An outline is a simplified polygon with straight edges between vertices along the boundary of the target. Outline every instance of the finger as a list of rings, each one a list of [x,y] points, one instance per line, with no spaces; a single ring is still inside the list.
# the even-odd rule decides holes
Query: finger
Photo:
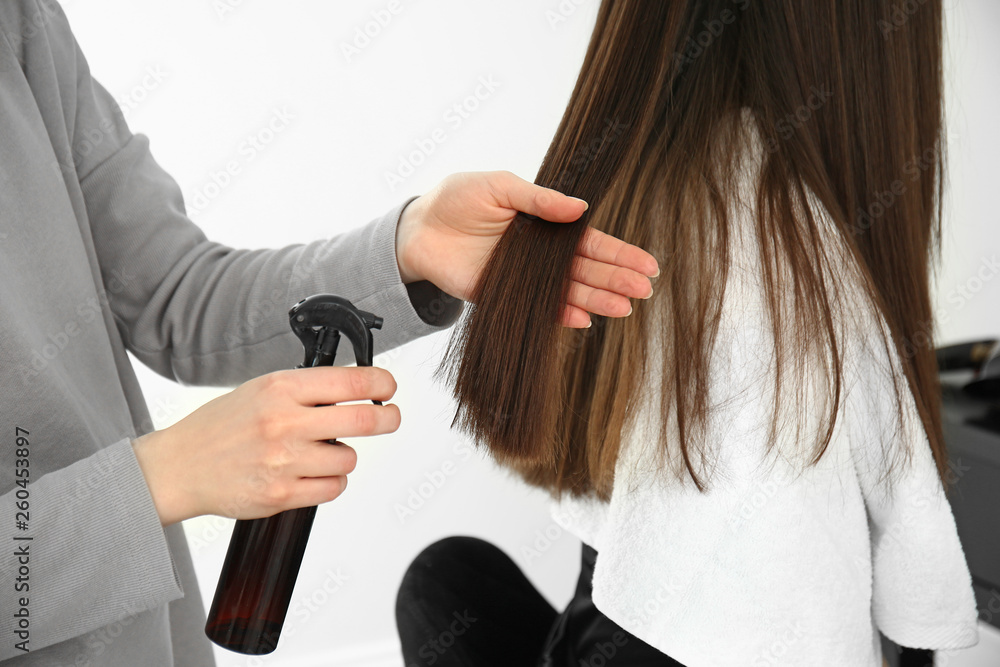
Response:
[[[330,477],[346,475],[354,471],[358,460],[357,452],[351,447],[342,443],[333,444],[324,441],[311,443],[288,467],[288,474],[300,477]]]
[[[576,281],[571,281],[566,300],[567,304],[594,314],[612,317],[623,317],[632,313],[632,306],[628,298],[616,293],[594,288]]]
[[[582,237],[576,254],[598,261],[630,269],[650,277],[654,277],[659,274],[659,267],[656,259],[652,255],[638,247],[630,244],[589,226]]]
[[[328,502],[340,496],[347,487],[347,476],[301,478],[295,482],[295,489],[292,504],[296,507],[310,507]]]
[[[303,439],[318,441],[346,437],[370,436],[394,432],[398,429],[401,420],[399,408],[395,404],[378,405],[352,404],[350,405],[331,405],[311,407],[303,411],[298,433]]]
[[[587,203],[579,199],[568,196],[554,190],[536,185],[524,180],[509,172],[492,172],[487,175],[487,181],[498,205],[513,212],[520,211],[553,222],[569,222],[577,220],[588,207]]]
[[[649,277],[627,268],[601,262],[577,255],[574,259],[571,269],[571,278],[591,287],[608,291],[632,298],[649,298],[652,294],[653,289]]]
[[[563,326],[573,328],[585,328],[589,326],[591,322],[591,318],[589,313],[575,306],[564,304],[563,308],[560,314],[559,323]]]
[[[268,375],[268,381],[279,385],[271,389],[285,392],[299,404],[312,406],[359,400],[372,400],[387,401],[394,395],[397,385],[391,373],[384,369],[372,367],[339,367],[321,366],[279,371]]]

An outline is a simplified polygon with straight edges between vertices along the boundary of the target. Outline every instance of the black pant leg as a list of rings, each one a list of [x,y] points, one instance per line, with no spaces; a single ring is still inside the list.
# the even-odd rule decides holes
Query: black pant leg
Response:
[[[451,537],[432,544],[415,559],[405,574],[397,596],[396,619],[406,667],[491,667],[495,666],[534,667],[557,615],[556,611],[532,585],[513,561],[499,549],[488,542],[473,537]]]

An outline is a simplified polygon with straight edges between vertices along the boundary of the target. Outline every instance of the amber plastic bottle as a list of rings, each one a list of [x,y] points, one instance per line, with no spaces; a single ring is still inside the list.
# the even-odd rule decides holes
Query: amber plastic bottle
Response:
[[[206,633],[212,641],[230,650],[247,654],[267,654],[276,648],[316,511],[316,506],[285,511],[267,518],[237,521],[206,627]]]
[[[270,517],[237,521],[235,526],[205,630],[210,640],[227,649],[246,654],[268,654],[276,648],[317,509],[313,506],[285,511]],[[358,310],[347,300],[331,295],[315,295],[296,304],[289,312],[290,325],[305,345],[305,361],[298,367],[332,365],[341,333],[349,337],[354,345],[355,358],[358,366],[371,366],[373,354],[371,328],[381,329],[382,319],[369,313]]]

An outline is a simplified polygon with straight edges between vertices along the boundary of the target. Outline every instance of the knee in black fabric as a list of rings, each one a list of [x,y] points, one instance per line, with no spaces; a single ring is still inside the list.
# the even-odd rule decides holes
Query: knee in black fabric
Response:
[[[498,547],[482,539],[466,536],[452,536],[438,541],[423,549],[407,568],[400,585],[397,600],[397,614],[402,603],[415,604],[432,591],[443,594],[442,587],[451,588],[461,585],[473,571],[487,573],[498,568],[505,569],[516,566]]]
[[[402,579],[397,596],[395,612],[397,627],[407,665],[464,665],[483,648],[476,640],[483,627],[479,606],[484,596],[495,597],[479,586],[485,579],[478,574],[482,569],[491,569],[496,563],[509,560],[501,550],[488,542],[477,538],[457,536],[443,539],[428,546],[411,562]]]
[[[411,563],[403,577],[396,600],[396,621],[406,665],[420,665],[478,667],[494,665],[529,666],[535,664],[556,613],[509,556],[496,546],[479,538],[458,535],[438,541],[425,548]]]
[[[472,536],[451,536],[433,543],[425,548],[413,561],[411,568],[415,565],[431,565],[449,560],[465,562],[486,560],[497,557],[506,559],[507,557],[499,548],[487,541]]]

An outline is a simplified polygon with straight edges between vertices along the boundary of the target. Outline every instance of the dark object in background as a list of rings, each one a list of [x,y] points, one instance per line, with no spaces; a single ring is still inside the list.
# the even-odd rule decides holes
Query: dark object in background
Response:
[[[993,339],[984,340],[941,347],[936,351],[939,370],[941,374],[942,384],[946,383],[970,396],[990,400],[1000,399],[1000,341]],[[961,385],[961,379],[968,379]]]
[[[215,643],[230,650],[246,654],[268,654],[276,648],[317,508],[313,506],[285,511],[270,517],[237,521],[223,567],[213,604],[206,623],[205,634]],[[297,303],[289,312],[290,326],[305,346],[305,360],[296,368],[333,365],[341,332],[352,341],[357,366],[371,366],[373,357],[372,328],[381,329],[382,318],[356,309],[348,300],[332,295],[314,295]]]
[[[934,667],[934,651],[921,649],[915,649],[899,647],[883,637],[882,644],[883,656],[890,667]]]
[[[969,369],[978,372],[985,366],[987,361],[995,356],[998,342],[995,338],[944,346],[936,349],[936,355],[938,368],[942,373],[950,371]]]
[[[939,364],[944,363],[941,371],[943,427],[949,452],[951,488],[948,495],[956,521],[959,535],[971,573],[981,621],[1000,629],[1000,342],[993,339],[941,348],[938,352]],[[963,370],[960,360],[962,351],[967,352]]]

